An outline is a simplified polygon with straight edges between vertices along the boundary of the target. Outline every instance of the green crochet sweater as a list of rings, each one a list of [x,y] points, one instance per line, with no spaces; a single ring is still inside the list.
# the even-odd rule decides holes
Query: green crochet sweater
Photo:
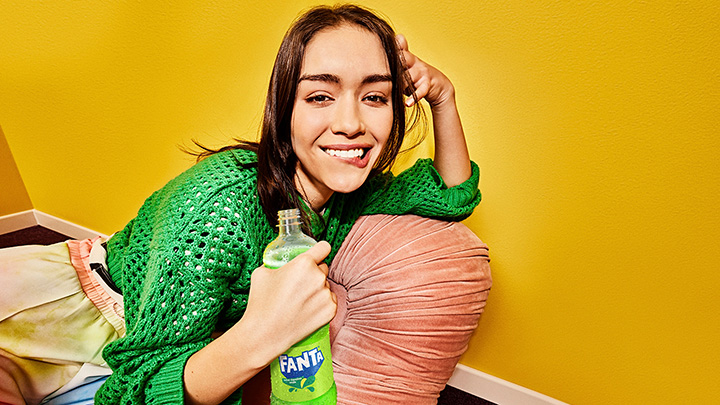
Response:
[[[228,329],[241,318],[246,308],[251,272],[262,264],[262,253],[266,245],[276,237],[276,231],[269,225],[256,196],[256,154],[243,150],[231,150],[210,156],[177,177],[147,199],[135,219],[108,241],[108,265],[113,281],[123,290],[127,335],[106,347],[102,355],[114,372],[96,395],[96,402],[103,404],[138,404],[183,403],[183,368],[189,357],[209,343],[212,331]],[[424,159],[396,177],[389,173],[377,176],[351,194],[334,194],[324,211],[325,227],[320,226],[320,221],[313,226],[314,235],[332,244],[331,262],[358,216],[371,214],[411,214],[448,219],[461,219],[470,215],[480,199],[478,188],[479,170],[473,162],[472,177],[461,185],[447,189],[429,159]],[[224,402],[241,403],[239,390]]]

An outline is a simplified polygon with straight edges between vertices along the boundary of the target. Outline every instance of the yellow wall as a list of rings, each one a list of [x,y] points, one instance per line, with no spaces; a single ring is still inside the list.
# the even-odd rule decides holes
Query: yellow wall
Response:
[[[27,192],[3,132],[0,126],[0,216],[11,214],[31,209],[33,208],[32,203]]]
[[[720,278],[719,149],[719,8],[714,1],[599,2],[511,1],[498,2],[417,0],[411,3],[368,1],[363,3],[383,11],[409,39],[412,50],[440,67],[454,80],[473,158],[482,166],[484,202],[466,223],[491,246],[495,284],[485,316],[462,363],[573,404],[713,403],[719,396]],[[129,221],[145,197],[192,163],[175,148],[193,137],[218,146],[234,135],[254,137],[273,57],[285,28],[301,7],[281,0],[261,1],[183,1],[171,6],[162,2],[41,2],[7,1],[0,2],[0,120],[35,208],[107,234]]]

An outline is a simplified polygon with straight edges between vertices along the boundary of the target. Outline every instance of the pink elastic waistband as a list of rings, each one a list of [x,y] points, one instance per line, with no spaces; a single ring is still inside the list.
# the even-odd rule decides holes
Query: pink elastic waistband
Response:
[[[93,274],[90,265],[89,257],[93,244],[99,237],[94,239],[76,240],[67,241],[71,262],[77,273],[78,278],[85,294],[98,309],[107,320],[116,330],[120,336],[125,336],[125,331],[124,312],[121,304],[114,300],[98,281]]]

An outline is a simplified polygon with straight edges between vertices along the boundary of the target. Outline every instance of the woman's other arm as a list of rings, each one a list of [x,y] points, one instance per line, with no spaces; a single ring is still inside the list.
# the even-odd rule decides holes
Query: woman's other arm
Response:
[[[424,97],[430,105],[432,113],[435,145],[435,152],[433,164],[448,188],[461,184],[471,176],[471,165],[467,146],[455,99],[455,89],[451,82],[442,72],[421,60],[409,51],[407,40],[401,35],[397,35],[397,41],[405,61],[407,69],[412,79],[415,89],[415,97],[409,97],[406,102],[408,108]]]

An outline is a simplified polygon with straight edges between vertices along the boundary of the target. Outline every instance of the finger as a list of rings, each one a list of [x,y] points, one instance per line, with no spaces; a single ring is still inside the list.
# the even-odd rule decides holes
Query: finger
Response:
[[[396,37],[396,41],[399,49],[402,50],[406,51],[409,49],[407,39],[401,34],[397,34]]]
[[[407,69],[411,68],[416,64],[417,58],[412,52],[405,50],[401,52],[401,56],[404,63],[404,67]]]
[[[415,87],[413,82],[417,80],[416,78],[417,74],[416,69],[413,68],[416,62],[416,58],[411,52],[405,52],[401,55],[404,55],[403,58],[405,73],[403,76],[403,94],[410,97],[413,93]]]
[[[429,84],[427,80],[421,80],[415,83],[416,88],[413,96],[407,98],[405,103],[407,107],[411,107],[414,103],[415,104],[426,96],[429,90]]]
[[[311,257],[316,264],[322,263],[324,259],[328,256],[331,250],[331,247],[329,243],[325,241],[320,241],[310,249],[303,253],[303,255],[307,255]]]
[[[422,99],[426,97],[429,91],[430,87],[430,81],[426,79],[428,78],[422,77],[416,84],[416,95],[418,100]]]
[[[329,273],[329,269],[327,264],[323,263],[322,263],[318,265],[318,268],[324,273],[325,277],[327,277]]]

